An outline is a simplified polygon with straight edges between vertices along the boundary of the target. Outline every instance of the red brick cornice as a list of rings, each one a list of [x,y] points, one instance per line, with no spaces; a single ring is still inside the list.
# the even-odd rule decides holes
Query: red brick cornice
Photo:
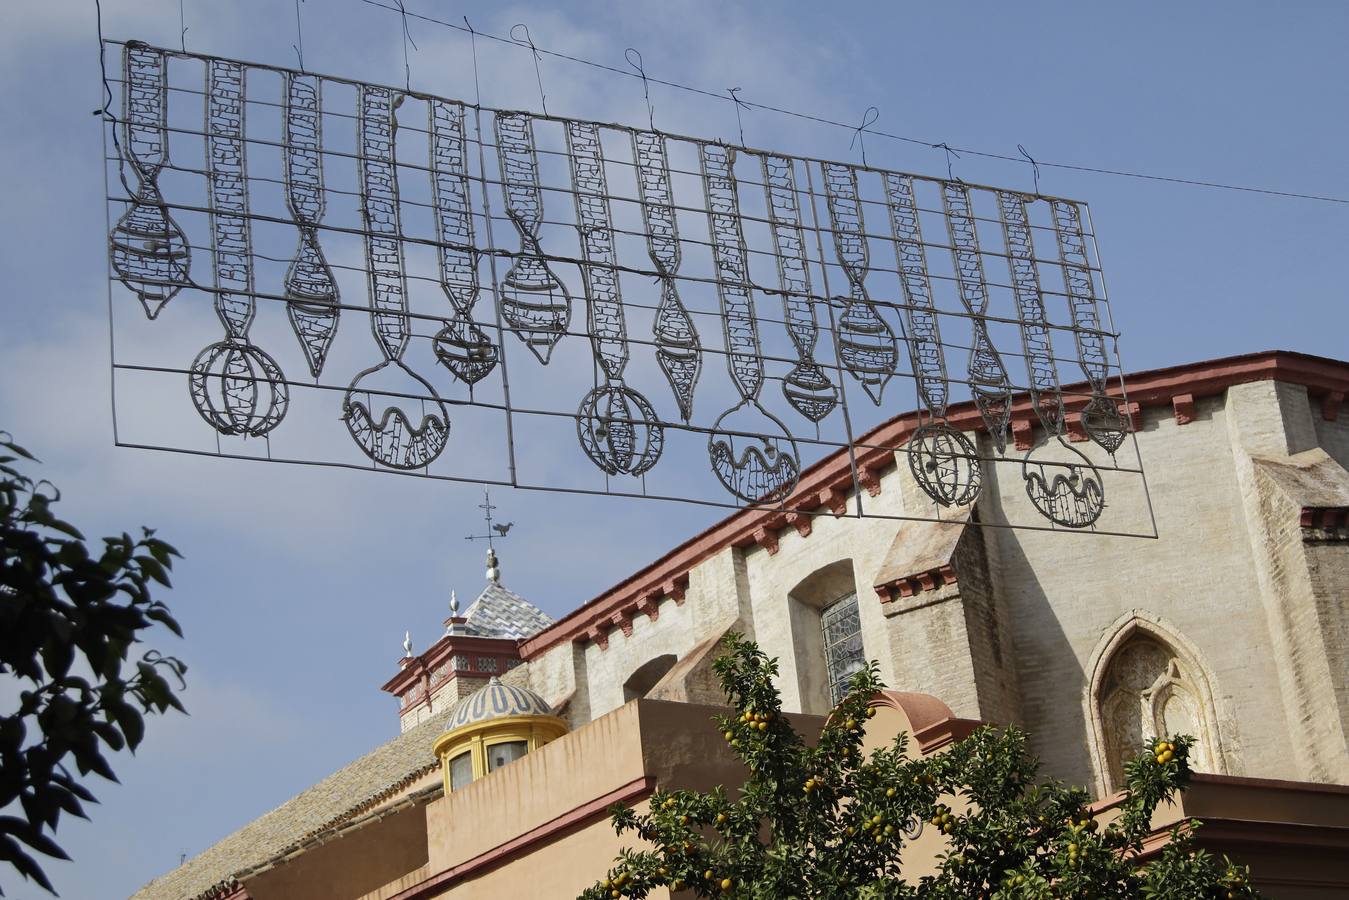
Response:
[[[945,585],[958,583],[957,574],[953,566],[946,564],[933,569],[909,574],[874,586],[882,603],[887,603],[900,598],[905,598],[936,589]]]
[[[586,643],[611,630],[614,614],[641,615],[638,602],[658,590],[681,601],[690,569],[728,547],[761,547],[773,553],[779,530],[794,526],[802,536],[810,534],[809,516],[844,514],[848,497],[857,491],[848,453],[841,450],[805,469],[797,488],[780,508],[755,508],[738,511],[585,604],[520,645],[521,657],[528,660],[563,642]],[[1143,408],[1162,407],[1174,410],[1176,397],[1198,398],[1219,395],[1231,386],[1250,382],[1275,380],[1306,387],[1311,396],[1321,398],[1322,408],[1337,414],[1341,397],[1349,391],[1349,363],[1287,351],[1267,351],[1128,374],[1124,377],[1129,402],[1127,413],[1134,429],[1140,427]],[[894,449],[905,444],[919,424],[919,412],[908,412],[877,427],[856,439],[854,454],[864,490],[879,490],[878,474],[895,464]],[[1034,412],[1027,394],[1012,399],[1012,427],[1018,446],[1032,439]],[[983,430],[982,420],[973,402],[951,405],[947,419],[954,428],[970,432]],[[1073,422],[1091,394],[1086,382],[1063,386],[1065,406]],[[1121,397],[1118,382],[1110,388],[1110,396]],[[681,592],[672,596],[669,586]]]

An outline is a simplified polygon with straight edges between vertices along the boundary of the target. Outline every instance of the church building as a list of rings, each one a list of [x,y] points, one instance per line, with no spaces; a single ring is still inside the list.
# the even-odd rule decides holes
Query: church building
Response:
[[[1195,781],[1178,806],[1158,811],[1151,853],[1179,820],[1202,819],[1201,843],[1251,865],[1257,886],[1274,898],[1349,896],[1349,419],[1349,363],[1277,350],[1126,375],[1129,420],[1146,466],[1157,539],[1008,528],[1002,508],[1025,500],[1021,479],[987,479],[982,498],[939,521],[897,518],[929,516],[932,506],[897,453],[919,425],[915,413],[891,419],[857,442],[888,449],[856,463],[842,450],[807,469],[783,508],[738,510],[556,621],[507,588],[510,569],[489,552],[485,588],[462,612],[454,602],[442,637],[424,652],[406,654],[384,685],[399,711],[390,741],[140,889],[142,900],[412,900],[416,898],[572,897],[603,874],[620,847],[605,810],[617,801],[640,807],[655,789],[733,787],[742,776],[710,719],[723,700],[710,667],[726,632],[743,632],[779,661],[782,701],[802,731],[818,727],[851,672],[875,659],[890,690],[877,697],[867,740],[877,746],[906,730],[914,754],[938,753],[981,723],[1014,723],[1027,731],[1045,776],[1088,786],[1106,816],[1128,759],[1154,734],[1193,733]],[[1013,405],[1013,436],[1024,451],[1036,438],[1027,397]],[[950,421],[979,441],[980,418],[972,405],[951,408]],[[856,483],[866,492],[867,508],[896,518],[845,516]],[[941,834],[924,833],[907,859],[931,858],[942,849]]]

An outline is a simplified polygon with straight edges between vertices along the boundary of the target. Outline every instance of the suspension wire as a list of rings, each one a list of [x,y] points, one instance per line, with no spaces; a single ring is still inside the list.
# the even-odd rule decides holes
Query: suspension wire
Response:
[[[405,66],[405,88],[411,94],[410,79],[410,61],[408,48],[410,44],[414,51],[418,50],[417,46],[411,35],[408,19],[409,15],[405,8],[403,0],[393,0],[397,5],[397,10],[400,14],[401,18],[403,45],[403,55]]]
[[[874,124],[879,118],[879,108],[872,106],[865,111],[860,125],[855,129],[855,133],[849,147],[850,151],[854,146],[860,146],[862,165],[867,166],[865,147],[863,135],[870,125]]]
[[[536,73],[536,80],[544,114],[548,114],[546,102],[546,97],[541,78],[540,51],[533,41],[528,26],[523,23],[518,23],[510,29],[511,40],[521,46],[528,47],[531,52]],[[523,30],[524,40],[514,37],[517,29]]]
[[[1119,177],[1287,198],[1349,205],[1349,198],[1336,196],[1287,191],[1201,179],[1167,176],[1112,168],[1036,160],[1037,166],[1098,175]],[[645,80],[670,88],[725,102],[733,101],[739,105],[857,133],[858,127],[818,115],[801,112],[765,103],[731,97],[726,94],[664,79],[646,76]],[[1030,165],[1024,157],[937,142],[866,127],[865,134],[933,149],[946,149],[966,155]],[[639,74],[615,66],[531,44],[526,45],[535,56],[536,63],[541,54],[630,78],[642,78]],[[399,10],[402,4],[391,6],[379,0],[358,0],[364,4],[398,13],[430,23],[468,33],[469,28],[428,15]],[[522,46],[521,42],[482,31],[475,31],[476,36],[501,43]]]
[[[303,72],[305,70],[303,54],[303,38],[300,3],[304,0],[295,0],[295,16],[297,43],[293,46],[297,55],[299,69]]]

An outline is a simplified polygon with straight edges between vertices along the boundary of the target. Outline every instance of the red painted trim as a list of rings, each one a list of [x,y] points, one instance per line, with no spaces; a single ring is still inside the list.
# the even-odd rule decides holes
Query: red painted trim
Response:
[[[1322,400],[1321,410],[1323,419],[1327,421],[1336,421],[1345,396],[1344,391],[1328,391],[1324,396]]]
[[[654,589],[673,584],[687,584],[689,570],[727,547],[753,545],[755,531],[784,513],[805,518],[825,510],[841,515],[852,487],[849,455],[841,450],[804,470],[797,488],[780,509],[748,509],[736,512],[606,591],[520,645],[521,656],[528,661],[563,641],[585,642],[594,622],[602,622],[619,610],[634,608],[637,599]],[[1349,363],[1286,351],[1267,351],[1125,375],[1132,428],[1139,430],[1144,407],[1171,407],[1178,394],[1198,398],[1218,395],[1233,385],[1270,380],[1305,386],[1311,396],[1322,397],[1332,392],[1349,393]],[[856,439],[853,451],[858,467],[879,470],[894,463],[894,449],[903,445],[920,423],[918,411],[896,417]],[[1034,412],[1026,394],[1012,398],[1013,433],[1021,450],[1023,441],[1033,437]],[[966,431],[983,431],[982,419],[972,401],[950,406],[947,420],[952,427]],[[1091,396],[1086,382],[1063,386],[1065,414],[1075,417]],[[1118,382],[1108,391],[1111,397],[1122,397]],[[682,589],[674,598],[683,603]],[[801,530],[800,518],[791,523]]]
[[[656,780],[654,776],[647,775],[583,804],[496,847],[457,865],[444,870],[422,882],[393,896],[390,900],[420,900],[444,891],[454,883],[474,876],[519,858],[538,845],[555,839],[604,817],[608,808],[615,803],[633,801],[650,795],[655,790]]]
[[[494,657],[498,662],[497,673],[478,672],[476,666],[469,670],[463,670],[469,674],[498,674],[506,670],[503,663],[508,660],[520,660],[519,643],[515,639],[460,635],[443,635],[437,642],[410,662],[400,661],[401,671],[382,686],[381,690],[400,696],[408,690],[416,679],[419,671],[431,672],[455,655],[481,656]]]
[[[795,528],[801,537],[809,537],[813,529],[813,521],[810,515],[795,512],[787,513],[786,521]]]
[[[916,730],[912,735],[920,751],[925,755],[962,740],[987,723],[977,720],[952,717],[936,723],[926,729]]]
[[[754,536],[755,542],[766,550],[769,555],[774,555],[778,552],[779,546],[779,541],[777,532],[775,528],[767,527],[760,527],[755,529]]]
[[[883,604],[897,599],[912,596],[958,582],[958,576],[953,566],[945,564],[934,569],[905,575],[874,586]]]
[[[655,593],[651,593],[641,598],[637,602],[637,611],[645,615],[653,622],[657,621],[659,617],[659,605],[661,598],[659,594]]]
[[[1336,529],[1340,527],[1349,515],[1349,508],[1341,507],[1303,507],[1300,512],[1300,526],[1304,528]]]
[[[874,498],[880,495],[882,488],[880,478],[877,469],[872,467],[858,467],[858,483],[867,490],[868,495]]]
[[[1186,425],[1195,420],[1195,399],[1192,393],[1177,394],[1172,399],[1175,420],[1177,425]]]
[[[914,692],[902,692],[885,690],[879,692],[870,699],[868,705],[872,707],[889,707],[900,711],[908,721],[913,739],[921,753],[928,754],[966,737],[976,729],[988,723],[977,720],[957,718],[943,701],[929,694]]]

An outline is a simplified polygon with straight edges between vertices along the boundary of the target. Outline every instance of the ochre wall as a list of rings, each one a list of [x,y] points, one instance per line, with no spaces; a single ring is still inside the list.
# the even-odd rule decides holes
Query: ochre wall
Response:
[[[277,865],[244,882],[251,900],[335,900],[360,897],[375,892],[391,882],[406,881],[405,876],[413,875],[413,881],[420,881],[427,861],[427,822],[424,803],[401,808],[378,820],[307,850],[290,862]]]

